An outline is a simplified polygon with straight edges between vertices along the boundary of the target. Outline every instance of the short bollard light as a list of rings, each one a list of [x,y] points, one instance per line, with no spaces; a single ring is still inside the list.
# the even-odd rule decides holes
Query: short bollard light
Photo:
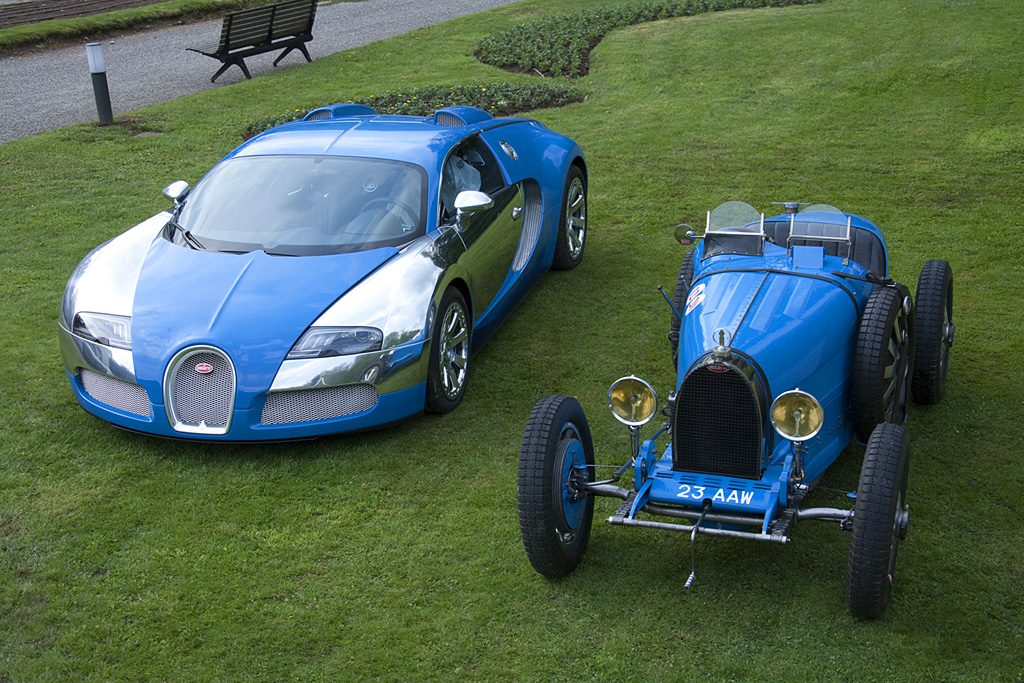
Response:
[[[114,123],[106,74],[105,64],[101,43],[88,43],[86,49],[89,68],[91,73],[94,92],[100,124],[108,125]]]

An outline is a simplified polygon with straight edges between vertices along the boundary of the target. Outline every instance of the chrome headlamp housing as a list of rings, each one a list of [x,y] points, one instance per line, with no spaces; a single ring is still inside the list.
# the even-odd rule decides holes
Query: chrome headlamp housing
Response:
[[[773,403],[769,414],[771,422],[777,433],[788,440],[802,442],[814,438],[821,428],[824,422],[824,411],[820,402],[810,394],[799,389],[794,389],[778,396]]]
[[[650,422],[657,410],[658,401],[656,393],[650,384],[644,380],[632,375],[615,381],[609,390],[608,399],[608,406],[615,418],[630,427],[638,427]]]

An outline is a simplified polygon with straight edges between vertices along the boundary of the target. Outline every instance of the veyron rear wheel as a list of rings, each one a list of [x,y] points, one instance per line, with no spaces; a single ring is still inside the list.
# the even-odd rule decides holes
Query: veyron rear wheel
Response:
[[[865,619],[879,618],[884,612],[889,601],[899,546],[905,538],[909,522],[909,508],[906,502],[909,458],[909,440],[904,426],[891,424],[879,424],[868,438],[855,505],[848,565],[847,598],[849,610],[854,617]]]
[[[587,190],[582,171],[576,166],[572,166],[569,170],[563,194],[563,199],[558,238],[554,255],[553,268],[560,270],[570,270],[579,265],[583,257],[587,232]]]
[[[915,358],[912,382],[912,391],[915,402],[919,404],[937,404],[941,399],[945,390],[950,350],[954,336],[953,313],[953,289],[952,272],[948,262],[941,260],[929,260],[920,273],[916,296],[916,326]]]
[[[549,396],[538,402],[531,413],[525,429],[519,459],[517,501],[521,535],[528,559],[537,572],[549,578],[557,578],[569,574],[581,560],[588,541],[593,517],[594,497],[579,488],[579,484],[593,480],[593,447],[588,423],[578,400],[567,396]]]
[[[853,376],[853,397],[852,406],[858,439],[864,443],[879,423],[902,423],[905,418],[910,375],[913,359],[914,317],[908,293],[901,287],[880,286],[870,297],[860,323],[854,359]]]

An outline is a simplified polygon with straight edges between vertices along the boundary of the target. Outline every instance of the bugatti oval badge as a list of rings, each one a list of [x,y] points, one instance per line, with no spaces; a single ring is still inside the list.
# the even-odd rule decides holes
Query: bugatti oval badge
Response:
[[[213,371],[213,367],[210,363],[200,362],[195,367],[195,371],[200,374],[208,374]]]

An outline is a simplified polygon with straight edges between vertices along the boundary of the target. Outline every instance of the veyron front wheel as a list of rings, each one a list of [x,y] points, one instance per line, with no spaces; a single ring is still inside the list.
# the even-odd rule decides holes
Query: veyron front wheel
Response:
[[[580,483],[593,481],[593,448],[589,426],[577,399],[566,396],[549,396],[536,403],[525,428],[519,460],[517,501],[521,535],[528,558],[535,570],[546,577],[557,578],[569,574],[581,560],[588,541],[593,517],[594,497],[579,488]]]
[[[865,619],[879,618],[884,612],[889,601],[899,546],[905,538],[909,522],[909,508],[906,502],[909,459],[909,440],[904,426],[892,424],[879,424],[872,433],[867,442],[854,511],[848,566],[847,599],[849,610],[854,617]]]
[[[559,270],[569,270],[574,268],[582,261],[587,233],[587,190],[582,171],[576,166],[572,166],[569,170],[563,194],[563,199],[558,238],[552,267]]]
[[[941,260],[930,260],[924,265],[919,278],[916,296],[916,330],[915,357],[912,384],[912,391],[915,402],[919,404],[937,404],[941,399],[945,390],[950,350],[954,336],[953,313],[953,289],[952,272],[948,262]]]
[[[911,369],[913,365],[914,319],[909,294],[901,287],[879,286],[870,297],[860,323],[854,359],[853,376],[853,399],[852,406],[858,439],[864,443],[879,423],[902,423],[905,419]]]
[[[425,408],[427,412],[438,414],[451,411],[461,402],[466,387],[469,365],[471,330],[467,306],[464,297],[457,289],[451,288],[445,292],[441,302],[432,340],[427,380]]]

